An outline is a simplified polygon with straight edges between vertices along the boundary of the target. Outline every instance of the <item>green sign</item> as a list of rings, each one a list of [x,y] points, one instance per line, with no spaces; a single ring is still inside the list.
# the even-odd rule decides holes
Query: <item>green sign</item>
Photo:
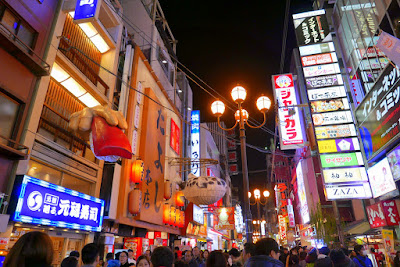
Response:
[[[354,152],[350,153],[344,153],[330,154],[320,155],[322,166],[324,168],[338,167],[353,166],[363,165],[363,161],[362,157],[361,152]]]

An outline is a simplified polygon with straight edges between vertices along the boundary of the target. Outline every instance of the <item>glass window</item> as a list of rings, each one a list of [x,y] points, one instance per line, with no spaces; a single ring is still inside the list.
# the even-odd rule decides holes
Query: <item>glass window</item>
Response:
[[[16,16],[8,10],[5,10],[2,18],[1,19],[1,23],[8,28],[11,32],[15,34],[18,27],[18,20]]]
[[[74,190],[88,195],[92,195],[92,193],[91,191],[93,183],[80,179],[68,174],[64,173],[63,175],[61,187],[62,186],[66,188]]]
[[[29,160],[29,167],[27,175],[33,177],[58,185],[60,184],[62,172],[35,161],[31,160],[30,162]]]
[[[12,136],[15,124],[19,111],[20,104],[7,96],[0,92],[0,135],[7,138],[12,139]]]
[[[35,36],[35,31],[33,30],[28,26],[22,23],[18,29],[17,37],[25,44],[30,47],[33,47]]]

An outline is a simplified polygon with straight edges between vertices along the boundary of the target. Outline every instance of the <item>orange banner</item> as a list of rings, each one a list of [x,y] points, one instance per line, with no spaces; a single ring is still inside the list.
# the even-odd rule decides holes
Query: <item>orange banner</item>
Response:
[[[225,207],[223,208],[219,208],[215,209],[214,214],[214,229],[218,231],[223,230],[234,230],[235,228],[234,211],[234,207]]]

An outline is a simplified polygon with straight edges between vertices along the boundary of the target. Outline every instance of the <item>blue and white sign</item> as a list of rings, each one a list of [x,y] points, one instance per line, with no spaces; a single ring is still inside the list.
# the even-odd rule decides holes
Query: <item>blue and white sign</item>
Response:
[[[14,221],[17,221],[26,223],[46,225],[80,230],[95,231],[100,232],[103,220],[104,204],[103,200],[69,189],[34,178],[25,175],[20,187],[16,189],[18,194],[18,201],[14,215]]]
[[[198,110],[193,110],[191,113],[191,156],[192,160],[194,160],[191,165],[191,173],[193,173],[196,177],[200,176],[200,165],[199,161],[200,157],[200,111]]]
[[[75,9],[74,20],[85,19],[94,17],[95,15],[98,3],[98,0],[77,0],[76,8]]]

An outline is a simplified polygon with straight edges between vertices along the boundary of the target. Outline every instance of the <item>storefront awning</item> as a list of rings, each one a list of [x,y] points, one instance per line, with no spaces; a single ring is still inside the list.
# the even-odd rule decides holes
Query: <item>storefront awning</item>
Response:
[[[347,235],[362,235],[364,234],[371,229],[369,223],[366,221],[355,221],[347,226],[344,230],[344,233]]]

